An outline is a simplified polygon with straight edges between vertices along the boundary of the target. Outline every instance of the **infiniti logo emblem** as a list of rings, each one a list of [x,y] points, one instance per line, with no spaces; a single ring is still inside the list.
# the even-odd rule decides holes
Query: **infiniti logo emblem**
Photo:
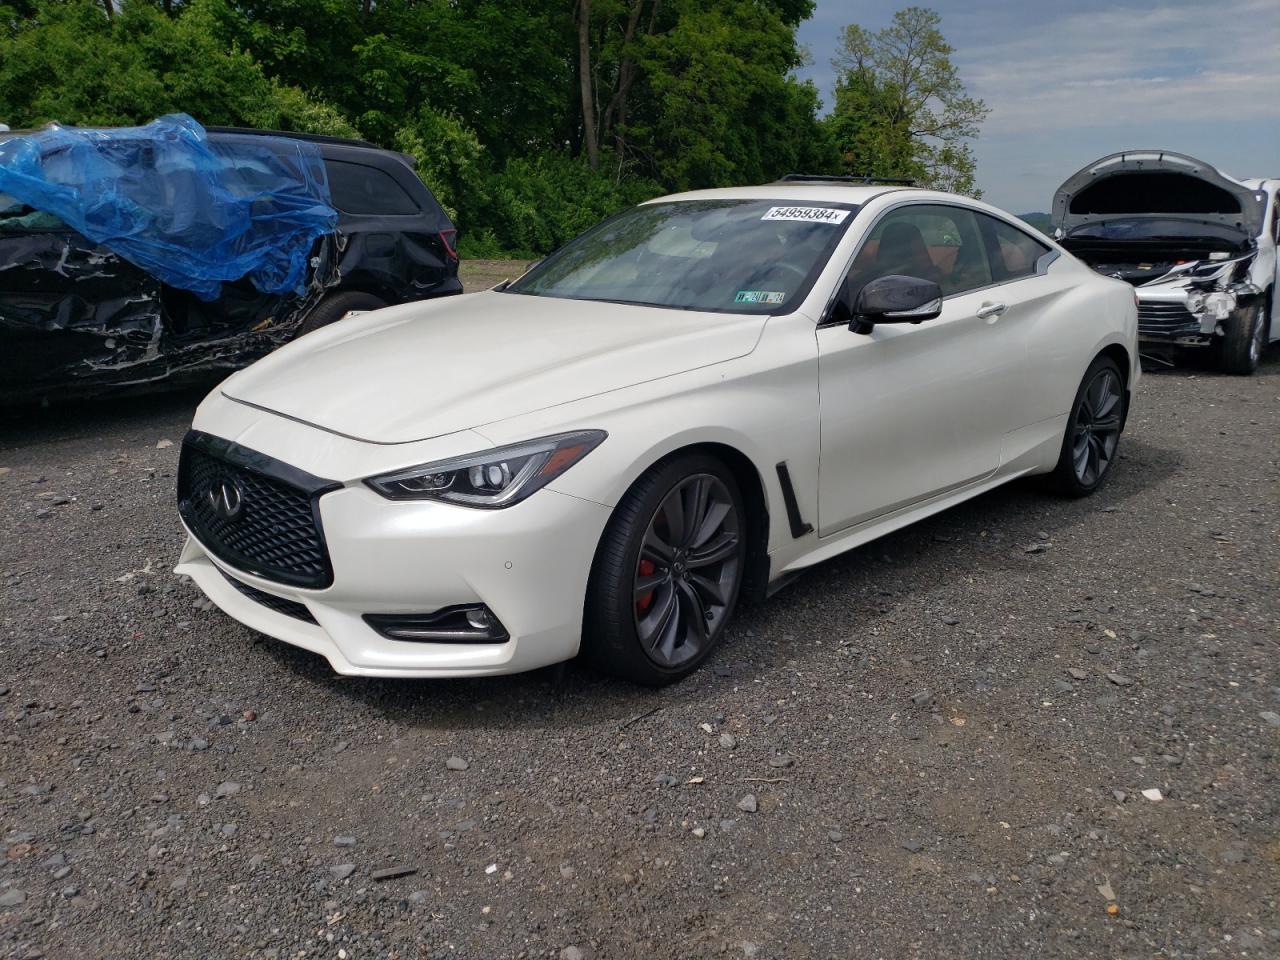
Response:
[[[220,478],[212,481],[206,495],[210,507],[215,515],[225,522],[230,522],[239,518],[244,510],[243,495],[239,485],[231,478]]]

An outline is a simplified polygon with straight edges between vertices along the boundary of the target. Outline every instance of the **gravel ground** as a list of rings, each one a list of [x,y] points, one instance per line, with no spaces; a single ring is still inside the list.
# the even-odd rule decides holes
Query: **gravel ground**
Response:
[[[1280,358],[1274,352],[1257,378],[1185,370],[1148,374],[1109,486],[1089,501],[1060,502],[1027,483],[1007,487],[815,569],[765,605],[743,612],[712,664],[684,683],[655,693],[598,677],[581,667],[471,682],[339,680],[322,660],[239,627],[170,573],[182,542],[172,500],[178,446],[197,396],[174,394],[0,418],[0,956],[67,958],[619,958],[1280,957],[1280,678],[1277,674],[1280,550]]]
[[[471,292],[488,289],[504,280],[517,278],[528,268],[529,261],[501,260],[487,260],[469,259],[462,264],[460,275],[466,291]]]

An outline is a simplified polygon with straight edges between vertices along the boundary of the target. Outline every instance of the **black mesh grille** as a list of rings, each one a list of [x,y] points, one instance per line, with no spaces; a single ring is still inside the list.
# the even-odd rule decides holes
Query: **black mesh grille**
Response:
[[[262,591],[224,574],[224,576],[239,592],[260,604],[279,613],[308,623],[317,624],[316,620],[304,604]]]
[[[264,578],[296,586],[322,589],[332,583],[332,571],[314,503],[321,493],[336,486],[254,452],[203,434],[192,434],[184,444],[178,479],[179,510],[191,531],[204,547],[228,564]]]
[[[1199,331],[1200,323],[1184,304],[1169,302],[1139,302],[1138,318],[1140,333],[1155,334],[1194,333]]]

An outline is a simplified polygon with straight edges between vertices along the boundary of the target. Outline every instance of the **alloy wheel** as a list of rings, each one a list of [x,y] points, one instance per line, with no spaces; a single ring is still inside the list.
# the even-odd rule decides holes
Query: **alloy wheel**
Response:
[[[697,474],[681,480],[662,501],[646,527],[634,576],[634,613],[637,636],[646,655],[661,667],[676,668],[688,662],[705,650],[718,631],[735,596],[742,565],[741,521],[726,483],[712,474]]]
[[[1108,469],[1116,451],[1121,425],[1122,393],[1119,379],[1113,369],[1102,369],[1094,377],[1085,390],[1077,412],[1072,442],[1073,464],[1077,480],[1087,488],[1097,484]]]

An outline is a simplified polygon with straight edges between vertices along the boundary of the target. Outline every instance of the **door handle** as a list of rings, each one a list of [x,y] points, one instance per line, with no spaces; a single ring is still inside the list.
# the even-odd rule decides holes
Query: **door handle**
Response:
[[[985,303],[976,312],[977,318],[986,319],[996,318],[1002,315],[1008,308],[1007,303]]]

